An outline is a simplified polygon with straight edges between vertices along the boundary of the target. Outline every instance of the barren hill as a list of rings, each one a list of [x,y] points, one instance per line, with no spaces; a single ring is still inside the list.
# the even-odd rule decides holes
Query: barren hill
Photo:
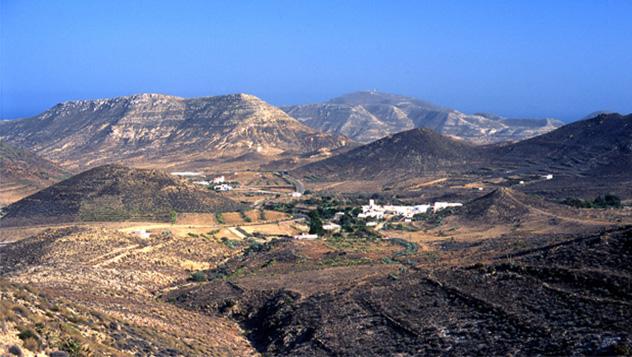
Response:
[[[524,167],[539,167],[560,172],[566,171],[573,172],[588,172],[595,175],[601,175],[605,167],[622,175],[632,175],[632,166],[627,165],[632,157],[632,115],[623,116],[616,114],[601,114],[593,118],[572,123],[546,134],[510,145],[497,148],[493,150],[493,158],[497,160],[514,164],[522,162]]]
[[[336,156],[299,168],[296,173],[306,176],[310,175],[329,178],[344,178],[369,179],[384,177],[401,177],[413,175],[430,175],[464,170],[478,162],[483,149],[477,146],[443,136],[429,129],[414,129],[387,137]]]
[[[36,155],[26,150],[10,145],[4,141],[0,141],[0,204],[8,203],[15,201],[14,197],[20,198],[59,181],[67,177],[69,173],[55,164]]]
[[[584,187],[609,183],[609,187],[602,187],[600,191],[623,187],[632,180],[632,115],[608,114],[570,124],[543,135],[513,144],[477,146],[454,140],[425,129],[416,129],[397,134],[357,148],[330,158],[295,169],[296,174],[320,180],[385,178],[399,180],[412,176],[432,176],[438,174],[458,174],[469,173],[481,176],[535,175],[554,174],[557,180],[548,180],[530,185],[529,189],[539,187],[541,192],[545,192],[546,185],[556,185],[563,179],[581,181]]]
[[[487,224],[506,223],[510,223],[518,220],[522,217],[529,213],[529,208],[513,198],[513,194],[519,194],[511,189],[501,188],[493,191],[485,195],[466,204],[464,208],[464,216],[470,221],[474,221],[483,222]]]
[[[346,145],[349,139],[322,133],[299,122],[282,111],[251,95],[241,94],[186,99],[172,96],[156,94],[140,94],[109,99],[70,101],[62,103],[35,117],[21,120],[4,121],[0,123],[0,138],[24,147],[29,147],[42,156],[62,163],[68,167],[91,167],[106,163],[128,162],[184,162],[196,160],[233,158],[250,152],[256,152],[266,155],[274,155],[285,152],[300,153],[326,148],[335,149]]]
[[[452,136],[476,143],[491,143],[505,141],[516,141],[535,136],[552,130],[563,124],[559,121],[551,119],[532,120],[526,119],[509,119],[489,114],[465,114],[453,109],[445,108],[414,98],[372,91],[350,93],[323,103],[282,107],[288,113],[311,127],[331,133],[342,134],[360,142],[367,143],[392,134],[415,128],[430,128],[442,134]]]
[[[172,212],[211,212],[239,209],[239,204],[216,193],[196,186],[157,170],[141,169],[133,169],[116,165],[105,165],[86,171],[36,193],[6,207],[4,216],[0,222],[3,226],[19,224],[53,223],[83,221],[115,221],[139,219],[168,221]]]

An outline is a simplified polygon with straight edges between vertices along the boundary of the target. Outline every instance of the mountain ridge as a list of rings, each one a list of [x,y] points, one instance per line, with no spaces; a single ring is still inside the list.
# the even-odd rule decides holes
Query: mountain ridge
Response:
[[[515,174],[559,174],[568,176],[609,177],[632,177],[632,166],[626,165],[632,162],[632,115],[603,114],[594,118],[568,124],[549,133],[516,143],[477,146],[443,136],[427,129],[415,129],[392,135],[333,157],[297,168],[294,172],[301,176],[319,177],[324,180],[345,179],[403,178],[413,176],[430,176],[441,173],[448,174],[477,173],[483,175],[495,173],[505,176]]]
[[[123,159],[139,162],[159,161],[169,157],[188,160],[232,158],[250,152],[257,152],[272,156],[287,152],[308,152],[324,148],[335,149],[346,146],[351,141],[344,136],[324,134],[299,122],[279,109],[254,96],[244,93],[210,97],[184,98],[167,95],[146,93],[105,99],[70,101],[60,103],[36,117],[0,122],[0,138],[20,146],[31,147],[36,153],[70,167],[86,168],[119,161]]]
[[[307,125],[331,133],[342,134],[362,143],[367,143],[388,135],[415,128],[430,128],[442,134],[456,137],[478,144],[486,144],[507,141],[517,141],[547,132],[563,125],[559,120],[549,118],[536,120],[526,119],[511,119],[489,114],[468,114],[411,97],[373,91],[359,91],[337,97],[323,103],[287,106],[281,108]]]

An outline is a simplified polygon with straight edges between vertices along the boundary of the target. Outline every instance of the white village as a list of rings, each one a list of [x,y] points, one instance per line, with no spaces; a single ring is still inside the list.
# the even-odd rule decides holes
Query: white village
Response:
[[[360,218],[366,218],[383,219],[387,216],[399,216],[410,220],[414,215],[427,213],[431,208],[434,213],[450,207],[458,207],[464,205],[461,203],[439,202],[434,202],[434,204],[426,204],[410,206],[396,205],[377,205],[373,199],[370,199],[368,205],[362,205],[362,212],[357,216]]]

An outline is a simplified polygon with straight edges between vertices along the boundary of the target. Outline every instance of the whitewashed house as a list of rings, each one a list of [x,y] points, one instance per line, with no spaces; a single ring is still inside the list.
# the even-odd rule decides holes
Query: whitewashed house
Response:
[[[171,172],[171,175],[177,176],[188,177],[202,176],[202,173],[198,172],[194,172],[184,171],[182,172]]]
[[[433,212],[436,212],[442,210],[446,208],[455,207],[459,207],[464,205],[462,203],[458,203],[440,202],[435,202],[433,206]]]
[[[341,230],[341,226],[337,224],[333,223],[330,223],[323,225],[322,228],[327,231],[333,232],[337,232]]]
[[[311,240],[318,239],[318,235],[316,234],[312,234],[302,233],[302,234],[294,236],[294,239],[301,240]]]
[[[130,232],[134,235],[139,237],[143,239],[145,239],[149,238],[151,234],[147,231],[144,229],[139,229],[141,230],[137,230]]]
[[[215,185],[214,188],[215,191],[224,192],[228,191],[232,191],[234,187],[228,184],[221,184],[219,185]]]
[[[220,176],[213,178],[213,184],[223,184],[225,181],[225,176]]]
[[[193,184],[201,185],[205,186],[209,186],[211,183],[209,181],[203,180],[199,180],[201,181],[193,181]]]

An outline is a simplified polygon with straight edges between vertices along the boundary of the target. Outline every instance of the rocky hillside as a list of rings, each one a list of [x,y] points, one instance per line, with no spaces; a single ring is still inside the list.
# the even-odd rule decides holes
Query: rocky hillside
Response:
[[[521,140],[548,132],[562,125],[559,121],[551,119],[535,120],[524,120],[508,119],[488,114],[468,115],[455,110],[441,107],[413,98],[371,91],[351,93],[323,103],[289,106],[283,108],[287,113],[310,126],[331,133],[342,134],[360,142],[367,143],[388,135],[415,128],[430,128],[444,135],[452,136],[476,143],[490,143]]]
[[[457,172],[479,163],[485,150],[481,147],[440,135],[429,129],[414,129],[387,137],[354,149],[346,153],[329,158],[297,169],[296,173],[305,176],[311,175],[330,179],[343,178],[368,179],[422,175],[429,176],[449,172]]]
[[[572,123],[546,134],[507,146],[499,147],[494,150],[494,159],[501,161],[516,163],[522,162],[523,166],[534,167],[548,167],[552,170],[561,171],[588,171],[595,175],[612,174],[632,175],[632,169],[632,138],[632,115],[623,116],[616,114],[600,114],[593,118]]]
[[[141,94],[110,99],[71,101],[62,103],[35,117],[26,119],[0,122],[0,138],[23,147],[29,147],[42,156],[62,163],[68,167],[93,167],[104,163],[129,162],[183,162],[196,160],[233,158],[251,152],[274,155],[285,152],[300,153],[315,151],[323,148],[334,149],[345,146],[349,140],[345,138],[322,133],[299,122],[278,109],[251,95],[242,94],[188,99],[158,94]]]
[[[133,169],[116,165],[105,165],[86,171],[36,193],[6,207],[4,217],[0,221],[0,225],[6,226],[23,224],[92,221],[154,220],[169,221],[174,212],[209,212],[235,210],[239,208],[239,204],[216,193],[199,187],[157,170]]]
[[[345,179],[402,178],[412,176],[429,176],[440,174],[476,173],[482,175],[539,175],[547,173],[580,179],[616,178],[618,183],[623,178],[632,179],[632,115],[608,114],[570,124],[543,135],[517,143],[502,145],[476,146],[442,136],[427,129],[416,129],[397,134],[357,148],[350,151],[297,169],[296,174],[327,180]]]
[[[2,204],[13,201],[12,197],[18,197],[25,196],[59,181],[67,177],[69,173],[55,164],[36,155],[26,150],[11,145],[3,141],[0,141],[0,204]]]

